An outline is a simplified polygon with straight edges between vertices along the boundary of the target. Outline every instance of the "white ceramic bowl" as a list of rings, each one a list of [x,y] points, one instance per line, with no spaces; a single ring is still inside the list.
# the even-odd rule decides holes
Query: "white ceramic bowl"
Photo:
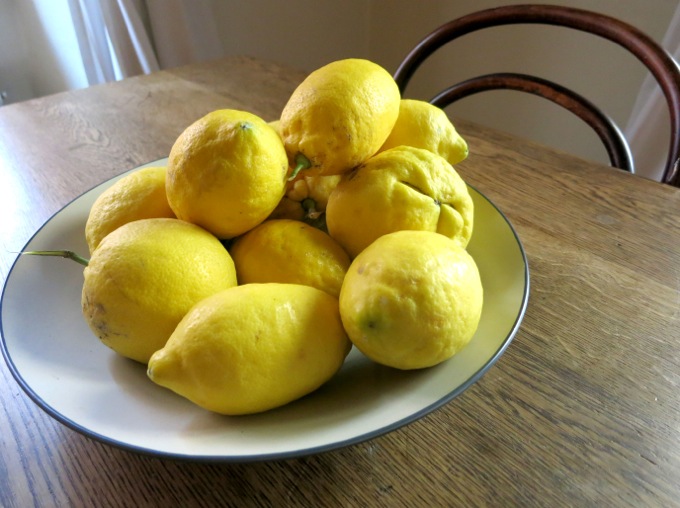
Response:
[[[144,366],[118,356],[95,339],[81,315],[82,266],[66,259],[28,256],[17,257],[3,290],[0,312],[3,354],[15,379],[35,403],[58,421],[86,435],[109,444],[142,453],[192,460],[240,462],[295,457],[334,449],[377,437],[418,419],[454,399],[478,379],[493,365],[510,343],[523,317],[529,295],[529,272],[526,257],[516,233],[504,215],[480,193],[470,189],[475,202],[475,230],[468,249],[478,264],[485,292],[484,308],[478,331],[467,347],[453,358],[431,369],[405,372],[375,365],[353,349],[339,373],[318,391],[284,407],[257,415],[229,417],[209,413],[147,379]],[[58,212],[34,236],[23,250],[67,249],[86,254],[84,227],[89,210],[96,197],[114,182],[114,178],[83,194]],[[165,165],[165,159],[147,165]]]

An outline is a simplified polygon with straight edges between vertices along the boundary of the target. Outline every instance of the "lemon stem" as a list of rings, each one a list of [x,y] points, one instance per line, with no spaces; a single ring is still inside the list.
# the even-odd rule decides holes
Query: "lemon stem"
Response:
[[[304,155],[302,153],[298,153],[295,158],[295,162],[296,166],[287,181],[291,181],[295,179],[301,170],[308,169],[311,167],[311,163],[309,159]]]
[[[83,257],[72,251],[66,250],[52,250],[48,251],[24,251],[19,254],[26,255],[51,256],[61,257],[73,260],[84,266],[88,266],[89,260]]]
[[[305,211],[308,218],[315,219],[320,216],[322,212],[316,210],[316,203],[312,198],[307,198],[302,201],[302,207]]]

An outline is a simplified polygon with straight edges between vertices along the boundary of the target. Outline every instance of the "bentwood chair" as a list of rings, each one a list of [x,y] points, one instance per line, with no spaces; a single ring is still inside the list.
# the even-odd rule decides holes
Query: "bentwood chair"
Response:
[[[415,72],[425,60],[441,47],[466,34],[491,27],[518,24],[539,24],[565,27],[589,33],[609,40],[625,48],[647,67],[660,86],[668,105],[671,123],[669,148],[662,178],[662,182],[680,187],[679,159],[680,155],[680,68],[672,56],[647,35],[635,27],[609,16],[581,9],[552,5],[527,4],[506,6],[478,11],[453,20],[437,28],[423,39],[412,49],[401,63],[394,76],[402,94]],[[503,72],[475,77],[450,86],[432,98],[430,102],[442,108],[471,95],[490,90],[507,89],[530,93],[547,99],[567,109],[585,121],[597,134],[605,146],[611,166],[634,173],[634,164],[629,146],[621,131],[611,117],[586,98],[554,82],[531,75]]]

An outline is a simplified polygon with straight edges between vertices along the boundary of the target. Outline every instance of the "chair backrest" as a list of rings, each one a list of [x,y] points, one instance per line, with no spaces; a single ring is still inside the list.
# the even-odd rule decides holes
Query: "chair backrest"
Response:
[[[431,32],[412,49],[401,63],[394,76],[402,94],[413,75],[422,63],[439,48],[462,36],[479,30],[496,26],[518,24],[539,24],[561,26],[593,34],[609,40],[625,48],[647,67],[658,83],[668,104],[671,123],[669,149],[662,178],[663,182],[680,187],[680,68],[671,55],[647,35],[635,27],[610,16],[581,9],[552,5],[523,4],[506,6],[478,11],[450,21]],[[539,78],[522,74],[500,73],[477,77],[449,87],[431,100],[433,104],[444,107],[459,99],[482,91],[503,88],[523,91],[544,97],[568,109],[584,120],[596,131],[606,148],[612,165],[632,172],[634,168],[628,144],[619,129],[610,117],[585,98],[555,83]]]

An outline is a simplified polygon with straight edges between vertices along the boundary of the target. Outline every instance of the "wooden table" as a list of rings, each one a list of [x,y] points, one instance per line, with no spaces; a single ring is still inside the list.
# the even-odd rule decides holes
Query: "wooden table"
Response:
[[[194,463],[139,455],[96,442],[52,420],[25,395],[3,362],[0,368],[0,507],[52,506],[504,506],[680,506],[680,190],[583,161],[461,120],[456,124],[471,146],[471,156],[457,167],[466,180],[494,201],[513,223],[526,250],[531,270],[531,295],[524,322],[508,350],[481,380],[447,405],[415,423],[370,441],[319,455],[281,461],[240,464]],[[177,135],[197,117],[220,107],[243,108],[273,120],[303,74],[271,63],[234,58],[158,73],[0,108],[0,270],[4,282],[17,252],[49,216],[90,187],[129,168],[166,156]]]

